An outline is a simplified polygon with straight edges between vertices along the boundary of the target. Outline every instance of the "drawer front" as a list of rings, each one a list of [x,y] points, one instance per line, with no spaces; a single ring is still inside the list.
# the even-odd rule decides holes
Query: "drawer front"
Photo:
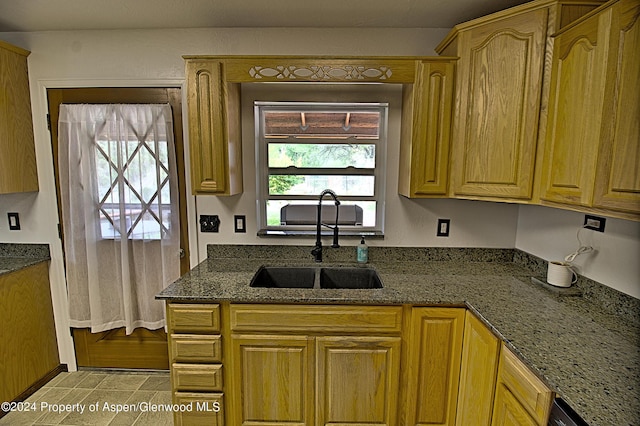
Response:
[[[174,391],[222,391],[223,382],[222,369],[222,365],[218,364],[212,365],[182,364],[177,364],[173,363],[171,371]]]
[[[221,336],[217,335],[205,335],[171,334],[170,357],[172,362],[184,362],[215,363],[222,362],[222,343]]]
[[[361,306],[285,305],[233,304],[230,309],[231,319],[231,330],[236,331],[285,331],[335,333],[374,332],[400,334],[402,324],[402,306]]]
[[[499,382],[503,384],[515,397],[536,421],[539,424],[546,424],[549,414],[554,395],[554,393],[538,378],[509,350],[503,346],[501,353],[501,357],[499,371]]]
[[[220,306],[217,304],[169,304],[168,311],[169,333],[216,333],[220,331]]]
[[[178,405],[178,409],[174,411],[174,423],[178,426],[224,426],[224,402],[222,393],[206,393],[174,392],[173,397],[173,402]]]

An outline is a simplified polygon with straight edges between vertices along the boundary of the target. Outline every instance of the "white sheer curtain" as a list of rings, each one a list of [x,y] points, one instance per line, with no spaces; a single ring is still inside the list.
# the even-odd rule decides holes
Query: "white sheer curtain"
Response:
[[[169,105],[133,104],[81,105],[61,105],[59,117],[59,163],[65,255],[71,327],[91,328],[92,333],[125,326],[128,335],[138,326],[156,330],[165,324],[163,303],[153,297],[179,276],[179,222],[177,178],[171,109]]]

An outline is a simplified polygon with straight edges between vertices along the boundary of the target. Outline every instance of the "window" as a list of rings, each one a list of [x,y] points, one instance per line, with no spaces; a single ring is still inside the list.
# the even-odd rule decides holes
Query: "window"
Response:
[[[317,217],[318,195],[325,189],[330,189],[337,193],[341,203],[339,221],[342,234],[383,233],[383,216],[385,172],[386,130],[388,103],[343,103],[255,102],[256,136],[258,165],[257,182],[259,204],[258,213],[261,229],[269,231],[305,232],[314,230]],[[335,206],[327,200],[323,209],[323,219],[328,223],[335,222]]]

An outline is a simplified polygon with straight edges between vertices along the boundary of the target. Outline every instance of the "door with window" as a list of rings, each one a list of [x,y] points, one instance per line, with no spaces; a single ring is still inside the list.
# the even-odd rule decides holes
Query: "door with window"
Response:
[[[48,89],[51,130],[61,224],[61,236],[65,236],[65,259],[71,306],[71,320],[78,365],[90,367],[167,369],[168,363],[166,335],[154,296],[161,280],[187,272],[189,270],[181,113],[181,94],[179,88],[92,88],[88,89]],[[89,135],[82,155],[73,153],[81,143],[72,136],[77,113],[95,124],[80,123],[77,134]],[[80,214],[74,192],[84,191],[91,185],[92,198]],[[77,266],[77,228],[82,228],[82,250],[87,252],[86,265]],[[78,173],[91,176],[87,183],[76,184],[72,181]],[[90,284],[87,290],[78,290],[74,282],[83,280]],[[143,312],[155,310],[155,317],[149,321]],[[77,311],[90,311],[91,320],[86,319]],[[91,271],[92,263],[100,276],[98,282]],[[155,288],[140,284],[147,279]],[[119,311],[126,311],[127,320],[123,320]],[[97,311],[100,319],[94,320]],[[167,269],[172,272],[158,272]]]

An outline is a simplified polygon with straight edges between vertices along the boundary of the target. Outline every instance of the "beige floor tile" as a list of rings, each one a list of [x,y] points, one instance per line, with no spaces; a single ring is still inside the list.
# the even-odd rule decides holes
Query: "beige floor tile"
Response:
[[[96,389],[128,390],[138,390],[141,386],[149,377],[149,375],[123,373],[121,374],[108,374],[96,387]]]
[[[94,389],[109,375],[100,373],[91,373],[87,375],[86,374],[85,378],[76,385],[77,388],[90,389]]]
[[[173,412],[165,409],[160,409],[160,407],[169,407],[172,403],[171,391],[162,391],[156,393],[150,402],[157,410],[151,410],[141,413],[134,425],[139,426],[151,425],[158,426],[169,426],[173,425]]]
[[[108,425],[112,426],[129,426],[133,425],[140,415],[141,415],[157,392],[155,391],[135,391],[125,403],[129,411],[123,411],[117,414]]]
[[[131,396],[134,391],[95,389],[90,392],[80,403],[86,407],[85,413],[80,413],[76,412],[70,413],[60,422],[67,425],[96,425],[94,426],[107,425],[117,415],[117,407],[125,403]]]
[[[139,389],[142,390],[169,391],[171,390],[170,378],[169,374],[158,374],[149,376],[145,382],[141,385]]]
[[[88,396],[91,391],[84,389],[75,389],[53,388],[41,397],[37,403],[42,414],[35,422],[37,424],[58,424],[69,414],[69,410],[74,409],[76,405],[80,403]]]
[[[78,384],[84,380],[90,373],[85,371],[78,371],[76,372],[62,372],[51,381],[49,383],[53,383],[53,385],[47,384],[51,387],[74,388]]]

